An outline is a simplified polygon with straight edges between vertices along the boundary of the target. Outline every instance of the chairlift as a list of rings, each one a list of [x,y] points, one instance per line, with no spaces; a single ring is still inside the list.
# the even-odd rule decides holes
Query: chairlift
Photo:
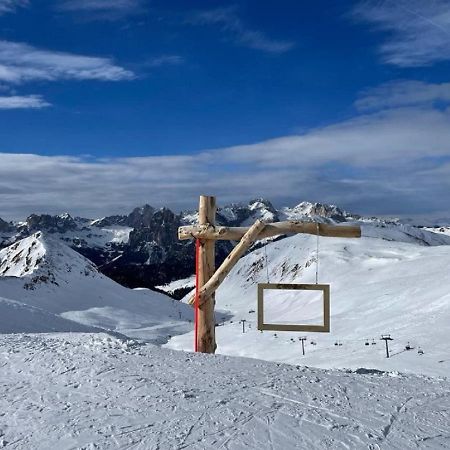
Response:
[[[409,342],[408,342],[405,347],[406,352],[407,351],[412,350],[412,347],[411,347]]]
[[[367,342],[366,340],[365,345],[365,346],[369,346],[370,345],[368,340]]]
[[[374,339],[373,340],[371,344],[372,345],[376,345],[376,343]]]
[[[424,353],[424,352],[420,347],[418,350],[418,354],[421,355],[425,354]]]

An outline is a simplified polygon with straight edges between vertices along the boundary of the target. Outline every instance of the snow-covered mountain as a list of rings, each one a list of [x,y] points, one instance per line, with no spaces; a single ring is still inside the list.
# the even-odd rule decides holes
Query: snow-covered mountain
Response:
[[[24,222],[10,223],[0,220],[0,249],[28,236],[38,231],[42,231],[62,241],[78,252],[93,261],[102,273],[123,285],[131,288],[140,287],[152,288],[169,284],[191,276],[194,269],[194,250],[192,241],[178,241],[177,230],[179,226],[197,222],[198,216],[197,211],[187,211],[177,214],[166,208],[157,209],[147,205],[133,209],[132,213],[93,219],[74,217],[67,213],[54,216],[43,214],[32,214]],[[418,228],[395,219],[366,218],[345,211],[337,206],[319,203],[301,202],[297,206],[276,208],[269,200],[259,198],[245,203],[225,205],[217,209],[217,224],[229,226],[247,226],[259,219],[269,222],[283,220],[317,221],[331,223],[354,222],[373,225],[377,228],[386,227],[385,239],[405,239],[405,233],[409,235],[409,240],[416,240],[426,245],[434,245],[435,239],[428,228],[423,232]],[[232,242],[222,241],[217,244],[216,264],[220,264],[232,248]],[[182,289],[171,294],[178,298]],[[444,238],[440,243],[448,243]]]
[[[59,331],[66,331],[70,329],[86,331],[95,328],[112,330],[126,335],[159,342],[166,340],[169,335],[186,332],[193,327],[189,322],[192,318],[191,308],[173,300],[162,294],[147,290],[131,290],[120,285],[98,272],[93,263],[58,240],[41,232],[37,232],[0,251],[0,296],[3,300],[2,308],[7,309],[10,317],[17,310],[17,331],[26,331],[18,315],[25,313],[32,318],[35,312],[36,321],[42,321],[42,331],[48,331],[48,324],[39,315],[45,314],[52,315],[53,328],[60,327],[54,317],[58,317],[62,327]],[[3,315],[0,319],[0,331],[11,330]],[[84,325],[76,329],[63,322],[61,318]]]
[[[319,238],[319,282],[331,284],[331,330],[329,334],[307,333],[306,356],[301,356],[300,333],[280,332],[259,332],[257,328],[256,305],[257,283],[314,283],[317,257],[315,236],[298,235],[270,243],[265,248],[258,248],[240,260],[216,294],[216,310],[230,313],[232,318],[216,329],[219,353],[328,368],[333,367],[342,368],[375,367],[384,370],[395,370],[444,375],[450,374],[448,337],[450,320],[450,249],[448,236],[406,226],[366,223],[362,228],[363,237],[359,239]],[[265,313],[268,321],[278,323],[322,323],[321,298],[308,292],[290,291],[272,291],[268,293]],[[167,345],[172,348],[189,350],[192,346],[192,335],[175,336]],[[382,334],[392,334],[391,359],[386,359],[384,343],[380,338]],[[241,319],[246,319],[246,333],[242,333]],[[408,341],[413,350],[405,351]]]

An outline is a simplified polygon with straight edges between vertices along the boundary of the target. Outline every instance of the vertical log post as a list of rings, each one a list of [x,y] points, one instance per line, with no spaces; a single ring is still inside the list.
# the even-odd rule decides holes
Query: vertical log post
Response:
[[[215,302],[215,295],[213,294],[207,297],[204,303],[199,306],[198,317],[198,351],[205,353],[214,353],[216,349],[215,334],[215,318],[214,314]],[[199,290],[207,283],[214,273],[215,269],[215,240],[203,239],[200,242],[200,246],[198,274]],[[200,196],[199,211],[199,224],[204,225],[209,224],[215,226],[216,206],[216,199],[212,196]]]

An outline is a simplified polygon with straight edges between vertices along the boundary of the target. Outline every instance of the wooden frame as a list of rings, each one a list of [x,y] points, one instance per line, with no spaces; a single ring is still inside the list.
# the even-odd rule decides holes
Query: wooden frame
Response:
[[[306,332],[330,332],[330,285],[324,284],[288,284],[266,283],[260,283],[258,286],[257,302],[258,308],[258,330],[283,331]],[[315,290],[323,292],[323,325],[305,325],[283,324],[270,324],[264,323],[264,290]]]
[[[361,228],[357,225],[335,225],[313,222],[291,221],[268,223],[257,221],[250,227],[224,227],[215,225],[216,209],[216,197],[201,195],[199,205],[199,219],[198,224],[178,227],[179,240],[194,239],[199,239],[198,268],[198,299],[192,294],[188,303],[198,308],[198,333],[196,337],[199,351],[205,353],[214,353],[216,348],[215,337],[215,322],[214,315],[215,299],[214,295],[216,290],[239,260],[251,246],[254,242],[268,237],[288,234],[304,233],[319,236],[350,238],[361,238]],[[285,289],[309,289],[322,290],[324,294],[324,325],[298,326],[293,330],[291,325],[279,325],[277,330],[297,331],[328,332],[330,327],[329,308],[329,285],[286,285]],[[239,241],[220,267],[216,271],[214,266],[215,256],[215,240],[224,240]],[[272,328],[277,325],[264,324],[261,319],[261,324]],[[285,286],[281,284],[274,286]]]

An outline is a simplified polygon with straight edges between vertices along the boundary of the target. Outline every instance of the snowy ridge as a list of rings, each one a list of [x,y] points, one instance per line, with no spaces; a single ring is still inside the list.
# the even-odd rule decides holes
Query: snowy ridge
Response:
[[[156,286],[156,288],[169,294],[172,295],[181,290],[189,290],[195,287],[195,275],[184,279],[176,280],[170,283],[164,285]]]
[[[450,226],[444,226],[440,227],[424,227],[425,230],[435,233],[442,234],[449,236],[450,236]]]
[[[155,342],[165,342],[170,335],[187,332],[191,329],[192,311],[190,307],[176,302],[164,295],[151,291],[135,291],[119,285],[98,272],[90,261],[56,239],[38,232],[0,251],[0,295],[7,300],[13,300],[29,307],[84,325],[78,328],[83,331],[101,328]],[[21,313],[29,315],[30,310],[18,308],[15,323],[17,332],[26,331],[20,318]],[[64,326],[58,331],[68,331],[67,322],[49,320]],[[47,325],[43,321],[41,331],[48,331]],[[0,321],[0,333],[12,330],[3,328]],[[7,307],[11,311],[11,303]]]
[[[341,222],[345,221],[349,218],[354,218],[349,214],[335,205],[330,205],[318,203],[302,202],[293,207],[284,207],[280,209],[280,217],[284,220],[301,220],[308,221],[310,220],[322,222],[327,221]]]
[[[0,276],[7,277],[22,277],[28,279],[35,283],[44,282],[51,282],[55,283],[56,279],[65,282],[77,275],[92,276],[99,275],[94,265],[86,258],[73,251],[56,239],[50,237],[44,238],[43,232],[37,232],[32,235],[0,251]]]

